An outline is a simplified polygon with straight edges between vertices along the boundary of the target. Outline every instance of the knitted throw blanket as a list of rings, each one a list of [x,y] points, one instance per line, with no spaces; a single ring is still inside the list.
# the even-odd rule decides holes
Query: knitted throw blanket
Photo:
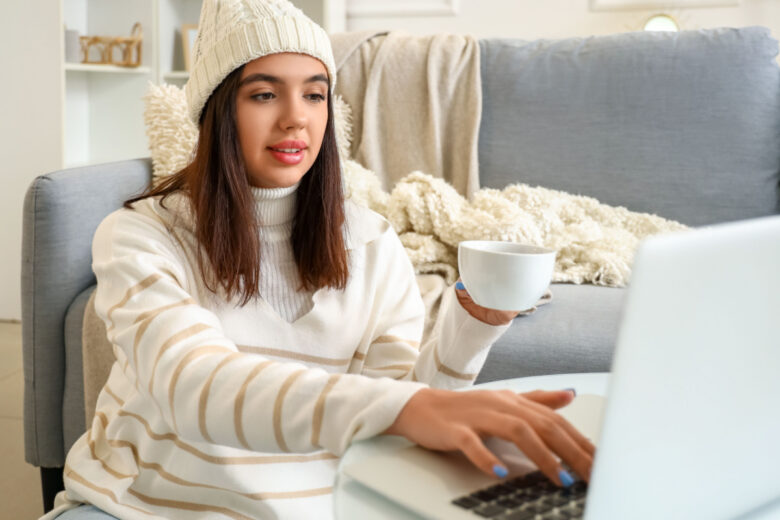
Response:
[[[457,246],[460,241],[481,239],[513,241],[547,247],[558,251],[553,277],[553,282],[588,283],[605,286],[620,287],[627,284],[635,251],[640,241],[649,235],[688,229],[680,223],[649,214],[632,212],[623,207],[615,207],[600,203],[594,198],[569,194],[561,191],[519,184],[510,185],[502,190],[482,188],[468,201],[446,182],[421,172],[413,172],[397,183],[390,194],[382,190],[377,175],[348,159],[345,163],[345,179],[348,196],[385,216],[399,235],[418,274],[438,273],[451,283],[457,278]]]
[[[482,107],[482,90],[480,76],[480,49],[477,37],[444,33],[422,36],[412,35],[399,31],[381,32],[371,30],[333,34],[331,40],[339,79],[336,90],[350,108],[354,121],[351,143],[347,156],[378,174],[384,189],[391,189],[402,178],[413,170],[421,170],[437,178],[444,178],[460,193],[470,198],[479,187],[478,140]]]

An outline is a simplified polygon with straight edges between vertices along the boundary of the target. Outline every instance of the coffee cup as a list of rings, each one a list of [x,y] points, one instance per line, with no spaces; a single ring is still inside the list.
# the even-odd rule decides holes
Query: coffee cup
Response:
[[[557,251],[537,246],[501,241],[480,240],[460,242],[458,248],[458,265],[462,282],[474,302],[483,307],[500,310],[513,311],[524,311],[534,306],[550,284]]]

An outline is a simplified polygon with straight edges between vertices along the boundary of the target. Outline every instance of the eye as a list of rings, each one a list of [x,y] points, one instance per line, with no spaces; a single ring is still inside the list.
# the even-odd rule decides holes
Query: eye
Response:
[[[251,96],[252,99],[256,99],[260,101],[267,101],[273,98],[274,94],[270,92],[265,92],[263,93],[255,94]]]
[[[325,96],[321,94],[311,94],[307,96],[310,100],[317,102],[325,101]]]

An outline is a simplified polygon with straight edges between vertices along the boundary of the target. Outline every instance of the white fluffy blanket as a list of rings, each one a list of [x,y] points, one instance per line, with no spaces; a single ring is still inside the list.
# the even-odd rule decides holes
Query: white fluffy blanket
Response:
[[[348,195],[387,217],[399,235],[418,273],[439,273],[450,283],[457,278],[457,246],[460,241],[482,239],[514,241],[552,248],[558,251],[553,282],[587,283],[619,287],[628,283],[633,256],[640,240],[650,235],[686,229],[684,225],[654,215],[632,212],[623,207],[615,207],[600,203],[596,199],[523,184],[513,184],[502,190],[480,189],[469,202],[446,182],[421,172],[413,172],[397,183],[390,195],[382,190],[375,174],[350,159],[345,164]]]

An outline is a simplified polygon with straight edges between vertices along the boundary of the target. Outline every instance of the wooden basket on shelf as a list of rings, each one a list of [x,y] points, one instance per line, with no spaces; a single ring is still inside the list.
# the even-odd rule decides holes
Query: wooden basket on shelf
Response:
[[[107,64],[126,67],[138,67],[141,63],[143,32],[139,21],[133,25],[130,37],[86,36],[80,36],[81,49],[83,57],[82,63],[89,64]],[[119,52],[120,58],[115,57],[117,49]],[[91,57],[96,53],[92,51],[97,51],[97,58]]]

